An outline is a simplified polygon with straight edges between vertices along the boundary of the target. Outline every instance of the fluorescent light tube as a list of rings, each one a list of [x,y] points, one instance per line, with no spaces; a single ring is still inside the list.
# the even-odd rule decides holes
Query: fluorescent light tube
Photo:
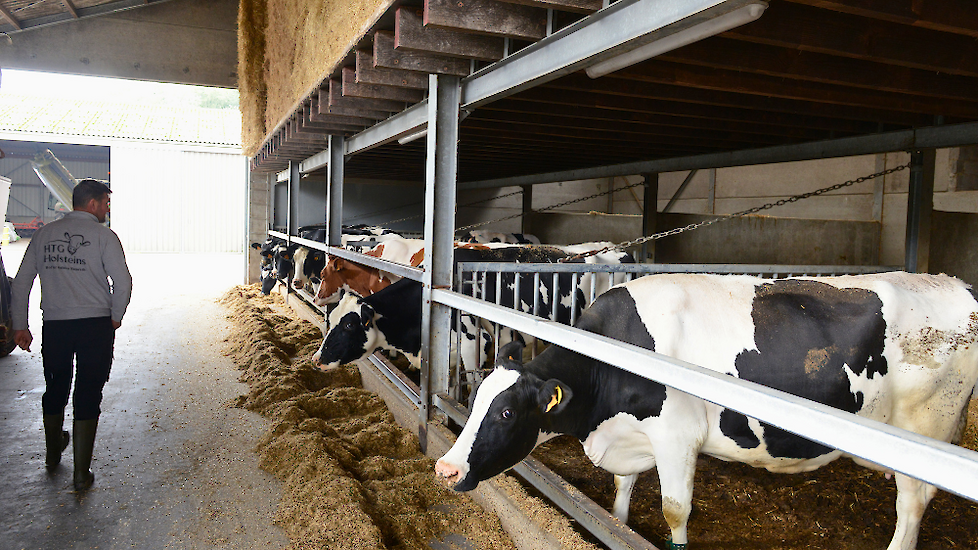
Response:
[[[592,78],[597,78],[664,53],[737,27],[756,20],[761,16],[767,7],[766,3],[757,2],[748,5],[654,41],[609,59],[600,62],[586,69],[587,75]]]

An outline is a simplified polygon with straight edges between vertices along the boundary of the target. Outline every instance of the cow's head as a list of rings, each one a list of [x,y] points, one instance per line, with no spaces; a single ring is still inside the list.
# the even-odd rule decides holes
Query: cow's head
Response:
[[[479,482],[492,477],[514,466],[527,456],[537,444],[543,427],[547,426],[546,415],[558,414],[565,409],[573,394],[564,383],[556,379],[544,380],[525,370],[521,363],[523,343],[515,341],[500,348],[495,369],[479,387],[470,416],[455,444],[436,464],[436,474],[454,483],[457,491],[468,491],[477,487]]]
[[[372,306],[363,302],[361,296],[341,290],[343,295],[338,304],[329,315],[327,329],[321,348],[313,355],[313,361],[322,368],[329,368],[352,362],[367,356],[377,348],[381,336],[376,327],[376,319],[377,315]]]

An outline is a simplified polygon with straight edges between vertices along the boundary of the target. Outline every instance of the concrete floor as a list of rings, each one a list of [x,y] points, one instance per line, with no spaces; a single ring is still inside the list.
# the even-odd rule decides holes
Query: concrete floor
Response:
[[[127,258],[134,278],[134,297],[116,337],[115,358],[106,388],[92,468],[96,476],[94,487],[85,494],[73,493],[71,446],[65,452],[61,467],[51,475],[45,470],[41,401],[44,385],[40,349],[41,322],[38,285],[32,293],[30,326],[35,338],[31,354],[18,349],[0,361],[0,454],[4,465],[0,478],[0,546],[4,549],[113,549],[282,548],[289,543],[281,530],[271,524],[280,497],[281,484],[258,468],[254,447],[267,425],[260,416],[226,405],[248,389],[237,381],[239,373],[221,352],[227,329],[223,308],[215,302],[227,288],[242,281],[244,256],[132,255]],[[28,241],[24,240],[0,248],[8,274],[14,276]],[[65,426],[72,424],[70,402]]]

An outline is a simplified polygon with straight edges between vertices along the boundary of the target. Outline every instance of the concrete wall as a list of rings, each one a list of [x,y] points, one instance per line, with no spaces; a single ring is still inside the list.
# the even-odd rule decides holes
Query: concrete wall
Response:
[[[671,212],[716,215],[729,214],[854,179],[909,162],[907,152],[845,158],[697,171]],[[903,265],[906,227],[906,209],[909,169],[822,195],[764,211],[765,216],[782,219],[839,220],[858,222],[879,222],[878,260],[881,265]],[[934,198],[935,210],[978,213],[978,190],[965,189],[971,165],[964,162],[972,154],[948,149],[938,151]],[[533,209],[587,196],[641,181],[640,175],[538,185],[533,188]],[[638,216],[643,210],[643,188],[638,186],[557,209],[553,212],[578,213],[597,212]],[[567,235],[559,241],[620,240],[607,235],[616,234],[607,227],[613,219],[593,220],[580,227],[561,226],[561,230],[534,225],[530,232],[547,235],[545,241]],[[521,196],[502,198],[477,208],[459,208],[458,225],[507,216],[521,211]],[[657,203],[661,212],[690,172],[660,173]],[[515,188],[460,192],[459,203],[512,193]],[[484,227],[501,231],[514,231],[520,228],[519,218]],[[623,240],[634,238],[638,235],[633,228],[619,230]],[[862,250],[866,240],[860,240],[860,244],[850,250]],[[859,253],[860,258],[872,257]]]
[[[968,213],[934,211],[931,239],[930,271],[934,273],[944,273],[958,277],[978,288],[978,214]]]

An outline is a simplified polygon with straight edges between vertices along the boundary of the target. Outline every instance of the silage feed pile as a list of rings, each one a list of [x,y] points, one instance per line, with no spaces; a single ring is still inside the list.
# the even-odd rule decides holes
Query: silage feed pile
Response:
[[[310,360],[321,341],[320,331],[310,323],[292,316],[279,295],[263,296],[257,286],[237,286],[220,300],[228,309],[232,327],[225,352],[243,372],[241,379],[249,385],[249,394],[240,397],[235,405],[261,413],[271,420],[271,430],[259,443],[260,466],[284,482],[283,497],[274,522],[285,530],[295,549],[317,548],[370,550],[375,549],[424,549],[433,541],[457,541],[460,534],[478,549],[515,549],[496,518],[465,497],[438,483],[433,473],[434,462],[420,453],[416,437],[398,425],[380,397],[361,388],[359,373],[353,365],[322,372]]]

